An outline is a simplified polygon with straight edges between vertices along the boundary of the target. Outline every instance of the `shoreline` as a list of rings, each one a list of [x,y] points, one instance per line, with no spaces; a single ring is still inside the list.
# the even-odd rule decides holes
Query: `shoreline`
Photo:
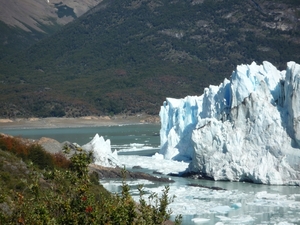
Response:
[[[34,118],[27,118],[5,119],[0,119],[0,129],[20,129],[43,128],[69,128],[86,127],[109,126],[113,126],[135,124],[159,124],[160,120],[158,116],[149,115],[145,114],[130,115],[132,116],[124,115],[116,115],[112,117],[104,116],[89,116],[73,118],[61,117]]]

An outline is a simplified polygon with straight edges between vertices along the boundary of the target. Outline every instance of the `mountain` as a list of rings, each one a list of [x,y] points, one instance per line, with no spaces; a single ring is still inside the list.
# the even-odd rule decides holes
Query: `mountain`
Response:
[[[179,97],[201,94],[204,88],[210,84],[219,83],[232,72],[238,63],[268,60],[281,69],[285,68],[288,60],[300,61],[299,23],[300,13],[300,5],[297,0],[279,1],[197,0],[172,1],[136,0],[125,0],[121,1],[104,0],[85,14],[66,25],[59,31],[16,55],[4,58],[0,63],[0,105],[2,117],[39,116],[75,116],[97,114],[134,113],[143,112],[157,114],[161,104],[166,96]]]
[[[79,2],[74,0],[9,0],[11,1],[4,0],[0,0],[0,38],[2,45],[0,45],[0,58],[22,49],[28,48],[32,44],[45,37],[53,33],[59,29],[64,25],[72,21],[80,16],[97,4],[103,0],[83,0]]]
[[[174,99],[168,98],[160,112],[162,124],[160,133],[161,137],[161,148],[160,152],[167,159],[190,160],[189,171],[215,180],[248,181],[256,183],[279,185],[300,185],[300,122],[299,118],[300,112],[300,65],[293,62],[288,62],[286,70],[280,72],[270,62],[263,62],[262,66],[255,63],[248,65],[239,65],[233,73],[230,80],[225,79],[218,87],[212,85],[205,89],[202,96],[189,96],[182,99]]]

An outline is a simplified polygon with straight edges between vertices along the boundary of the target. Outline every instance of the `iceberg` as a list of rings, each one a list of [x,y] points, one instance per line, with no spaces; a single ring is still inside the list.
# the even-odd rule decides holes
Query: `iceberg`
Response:
[[[210,85],[201,96],[188,96],[182,99],[167,98],[160,110],[161,125],[160,134],[161,147],[159,153],[163,155],[165,159],[169,159],[190,162],[187,172],[196,173],[202,176],[216,180],[243,181],[274,185],[300,185],[300,65],[294,62],[288,62],[286,70],[280,71],[269,62],[265,61],[260,66],[254,62],[250,65],[239,65],[231,75],[230,80],[226,79],[218,86]]]
[[[92,140],[86,144],[82,146],[82,149],[86,151],[92,151],[93,153],[94,159],[94,163],[97,165],[108,167],[116,167],[118,164],[118,158],[117,151],[112,152],[111,149],[110,138],[105,141],[103,137],[98,134],[96,134]]]

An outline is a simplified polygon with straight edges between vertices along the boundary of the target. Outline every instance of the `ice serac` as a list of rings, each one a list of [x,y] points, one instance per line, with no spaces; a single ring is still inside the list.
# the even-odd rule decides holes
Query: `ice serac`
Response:
[[[111,150],[110,139],[108,139],[105,141],[103,137],[96,134],[92,140],[88,143],[82,146],[82,150],[83,149],[87,151],[93,151],[94,161],[95,164],[107,167],[114,167],[118,165],[118,156],[116,151],[112,152]]]
[[[217,180],[244,181],[267,184],[282,185],[300,185],[300,65],[293,62],[289,62],[285,71],[279,71],[270,62],[263,62],[263,64],[239,65],[232,74],[230,80],[225,79],[219,86],[210,86],[204,89],[203,96],[188,96],[183,99],[167,98],[160,110],[161,124],[160,134],[161,138],[161,148],[160,152],[166,159],[183,160],[191,160],[189,171]]]

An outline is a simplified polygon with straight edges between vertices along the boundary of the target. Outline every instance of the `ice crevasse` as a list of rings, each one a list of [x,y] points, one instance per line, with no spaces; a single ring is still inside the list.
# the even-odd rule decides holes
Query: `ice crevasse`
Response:
[[[216,180],[245,181],[276,185],[300,185],[300,65],[294,62],[288,62],[286,70],[280,71],[270,63],[265,61],[260,66],[253,62],[251,65],[239,65],[231,75],[230,80],[226,79],[218,86],[209,85],[201,96],[188,96],[182,99],[167,98],[160,110],[161,126],[160,134],[161,142],[160,154],[163,154],[165,159],[182,160],[191,160],[188,171]]]

